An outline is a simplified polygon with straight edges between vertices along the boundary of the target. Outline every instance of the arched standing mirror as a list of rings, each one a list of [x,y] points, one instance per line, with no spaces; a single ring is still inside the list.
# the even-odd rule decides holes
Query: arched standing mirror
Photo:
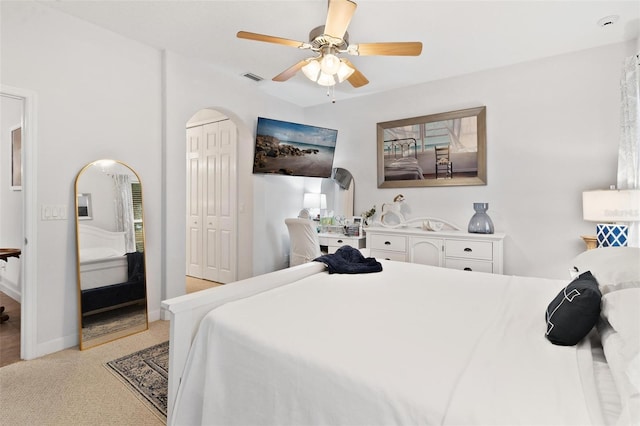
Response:
[[[322,179],[320,192],[326,195],[327,206],[326,210],[334,213],[332,215],[349,219],[354,215],[354,180],[351,174],[347,169],[341,168],[334,168],[332,171],[332,178],[326,178]]]
[[[78,295],[79,301],[79,327],[80,349],[86,349],[148,329],[146,289],[145,259],[142,190],[140,179],[134,170],[122,162],[111,160],[98,160],[87,165],[78,173],[75,184],[76,211]]]

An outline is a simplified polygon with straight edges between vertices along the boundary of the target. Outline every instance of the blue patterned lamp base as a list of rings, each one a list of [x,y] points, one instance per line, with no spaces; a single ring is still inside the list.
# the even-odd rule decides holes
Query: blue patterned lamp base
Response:
[[[596,238],[597,236],[598,247],[621,246],[627,246],[628,236],[628,226],[624,225],[606,224],[597,224],[596,229],[597,229]]]

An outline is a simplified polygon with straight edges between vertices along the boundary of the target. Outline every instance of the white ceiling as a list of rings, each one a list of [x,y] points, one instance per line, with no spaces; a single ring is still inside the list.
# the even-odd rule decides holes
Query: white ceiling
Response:
[[[638,38],[640,27],[640,1],[597,1],[514,0],[506,1],[427,1],[357,0],[358,6],[348,30],[351,43],[398,41],[421,41],[424,49],[419,57],[349,56],[350,61],[371,81],[368,85],[355,89],[345,82],[335,87],[335,96],[338,100],[507,65]],[[274,82],[270,79],[302,59],[312,56],[310,51],[275,44],[237,39],[236,32],[243,30],[307,42],[309,30],[326,22],[327,0],[253,1],[173,1],[59,0],[41,2],[49,6],[146,44],[204,60],[239,80],[248,72],[261,76],[264,80],[256,84],[260,90],[304,107],[328,102],[325,89],[309,81],[300,73],[286,82]],[[599,26],[598,21],[608,15],[620,15],[615,25]]]

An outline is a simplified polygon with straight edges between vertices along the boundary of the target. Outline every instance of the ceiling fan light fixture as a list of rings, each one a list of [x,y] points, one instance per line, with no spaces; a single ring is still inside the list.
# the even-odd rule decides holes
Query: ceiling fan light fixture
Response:
[[[320,65],[323,72],[327,74],[333,75],[337,73],[341,62],[339,58],[334,54],[334,50],[331,48],[329,48],[325,50],[324,49],[322,57],[320,61]]]
[[[317,80],[317,84],[327,87],[333,86],[337,83],[333,74],[328,74],[323,71],[321,71],[319,76]]]
[[[301,68],[305,76],[312,81],[317,82],[321,69],[320,63],[316,59],[312,59],[308,60],[307,64]]]
[[[349,78],[355,71],[355,69],[346,64],[344,61],[340,61],[339,67],[337,72],[336,75],[340,83]]]

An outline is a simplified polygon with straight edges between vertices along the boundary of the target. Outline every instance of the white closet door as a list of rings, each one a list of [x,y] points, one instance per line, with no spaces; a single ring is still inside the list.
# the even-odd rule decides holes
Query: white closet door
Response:
[[[219,188],[220,184],[220,165],[219,154],[220,148],[219,127],[219,123],[211,123],[203,126],[204,132],[204,143],[202,155],[203,168],[204,172],[203,187],[203,197],[205,228],[205,237],[203,249],[204,257],[204,261],[203,278],[215,281],[219,280],[220,247],[218,226],[220,194]]]
[[[187,275],[199,278],[203,278],[202,267],[203,228],[202,211],[202,199],[200,155],[203,131],[202,126],[187,128],[187,228],[186,232],[187,238],[186,256],[187,262]]]
[[[187,130],[189,150],[188,156],[188,233],[187,274],[196,277],[224,283],[235,281],[237,273],[237,257],[236,253],[237,241],[236,197],[237,189],[236,167],[237,133],[236,127],[229,119],[192,128]],[[195,149],[195,145],[199,145],[196,153],[191,151]]]
[[[217,281],[225,283],[236,281],[237,259],[237,213],[236,209],[237,201],[236,155],[237,147],[237,132],[236,127],[229,119],[218,123],[217,183],[216,190],[217,235],[216,250],[217,255],[218,275]]]

